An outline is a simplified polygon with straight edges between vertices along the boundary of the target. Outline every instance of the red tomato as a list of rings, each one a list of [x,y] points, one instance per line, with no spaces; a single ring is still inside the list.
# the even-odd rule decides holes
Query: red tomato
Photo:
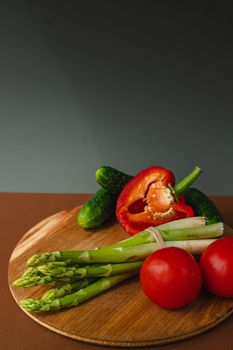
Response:
[[[144,292],[149,299],[160,306],[165,308],[172,309],[180,308],[193,301],[198,295],[202,286],[202,275],[200,267],[192,255],[180,248],[172,247],[166,247],[168,248],[163,248],[156,251],[146,258],[140,272],[140,284]]]
[[[202,269],[204,277],[204,283],[207,289],[212,293],[218,296],[227,297],[233,297],[233,237],[225,237],[217,240],[210,244],[202,255],[200,261],[200,265]]]

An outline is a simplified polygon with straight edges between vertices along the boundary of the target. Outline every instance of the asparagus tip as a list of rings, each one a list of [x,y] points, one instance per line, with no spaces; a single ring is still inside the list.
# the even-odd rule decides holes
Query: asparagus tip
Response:
[[[24,300],[20,300],[19,304],[26,310],[30,312],[35,312],[39,310],[40,308],[40,302],[39,300],[29,299],[22,299]]]
[[[61,255],[62,254],[58,251],[54,251],[56,252],[47,253],[43,253],[38,255],[34,255],[29,258],[27,262],[28,265],[34,267],[32,266],[37,266],[42,265],[48,262],[54,262],[60,259]]]
[[[13,287],[21,287],[25,288],[27,287],[31,287],[32,285],[30,281],[30,278],[25,277],[21,277],[19,278],[12,283]]]

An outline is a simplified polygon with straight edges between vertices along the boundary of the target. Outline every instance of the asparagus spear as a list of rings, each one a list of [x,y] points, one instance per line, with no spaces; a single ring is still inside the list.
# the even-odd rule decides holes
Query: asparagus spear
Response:
[[[75,263],[117,263],[142,260],[157,248],[157,244],[153,243],[138,246],[122,247],[105,247],[97,249],[91,250],[62,251],[41,254],[32,256],[27,263],[31,266],[38,266],[43,264],[47,262],[56,261],[62,261],[67,259],[71,259]]]
[[[13,282],[13,286],[21,287],[26,288],[32,287],[38,285],[53,284],[57,283],[56,279],[51,276],[46,276],[42,274],[38,275],[30,276],[22,276]]]
[[[29,267],[23,274],[21,277],[37,276],[41,274],[37,268],[38,267]]]
[[[38,266],[48,262],[58,261],[62,261],[67,259],[71,259],[73,263],[121,263],[126,262],[143,260],[150,254],[154,251],[158,249],[157,243],[148,243],[143,245],[124,247],[105,247],[93,250],[60,251],[59,251],[37,255],[32,256],[28,261],[29,266]],[[213,239],[202,239],[200,240],[169,241],[165,242],[166,246],[175,246],[180,247],[187,250],[191,253],[196,254],[201,254],[209,244],[215,240]]]
[[[39,266],[38,269],[43,274],[55,277],[63,278],[64,277],[70,277],[77,276],[82,277],[89,276],[106,277],[127,272],[140,270],[138,269],[143,265],[143,261],[135,261],[137,262],[132,262],[115,264],[111,264],[94,266],[89,266],[80,268],[74,266],[70,267],[62,266],[57,266],[56,263],[49,263]]]
[[[30,267],[26,270],[25,271],[21,277],[21,278],[24,277],[37,276],[41,276],[41,273],[37,267]],[[52,263],[57,266],[69,266],[70,264],[69,260],[65,260],[67,261],[57,262]]]
[[[44,300],[53,300],[59,298],[83,288],[87,287],[87,286],[96,281],[96,278],[90,278],[92,279],[85,278],[84,279],[71,283],[66,284],[55,288],[50,289],[44,293],[41,299]]]
[[[77,292],[67,295],[63,297],[52,300],[45,300],[25,299],[20,301],[20,305],[25,309],[30,312],[47,312],[64,308],[75,306],[99,294],[104,291],[136,274],[135,270],[134,272],[130,272],[123,274],[107,277],[102,278],[93,283],[86,287],[77,291]]]
[[[19,278],[13,282],[13,286],[27,288],[39,285],[45,285],[49,284],[54,285],[63,282],[70,283],[75,281],[80,280],[80,277],[76,277],[70,278],[72,277],[66,277],[60,278],[42,274],[43,273],[39,273],[35,275],[27,275],[25,276],[23,275]]]

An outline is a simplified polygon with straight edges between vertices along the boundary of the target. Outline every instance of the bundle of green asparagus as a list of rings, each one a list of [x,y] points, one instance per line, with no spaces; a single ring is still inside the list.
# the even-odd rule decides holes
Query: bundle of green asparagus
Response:
[[[146,230],[124,240],[108,246],[89,250],[84,250],[47,252],[42,254],[32,256],[27,263],[29,267],[20,278],[14,281],[13,286],[21,287],[25,288],[40,285],[51,285],[54,287],[46,291],[39,300],[31,299],[25,299],[20,301],[20,305],[28,311],[33,312],[45,312],[78,305],[79,304],[95,296],[117,284],[133,276],[138,274],[145,258],[159,248],[154,236],[150,230]],[[194,217],[174,221],[156,227],[165,242],[165,246],[174,246],[182,248],[195,255],[200,255],[211,242],[223,234],[223,224],[221,222],[207,226],[204,217]]]

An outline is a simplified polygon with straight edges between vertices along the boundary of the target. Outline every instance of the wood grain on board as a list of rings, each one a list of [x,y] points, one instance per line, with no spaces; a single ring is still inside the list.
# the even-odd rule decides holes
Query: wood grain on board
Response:
[[[163,309],[149,301],[140,289],[138,278],[135,277],[118,285],[98,296],[76,307],[47,314],[34,314],[24,311],[37,322],[47,328],[71,338],[95,344],[129,347],[156,345],[173,342],[199,334],[213,327],[226,318],[233,312],[233,300],[220,298],[211,295],[203,289],[198,299],[183,309],[172,311]],[[93,231],[87,231],[78,226],[76,217],[79,207],[73,209],[60,212],[45,219],[32,228],[24,235],[15,248],[10,259],[8,273],[9,286],[16,302],[24,298],[39,298],[48,287],[18,288],[12,288],[12,282],[20,276],[27,267],[26,262],[29,257],[35,254],[48,251],[75,249],[90,249],[110,244],[126,238],[125,232],[114,222],[103,228]],[[233,235],[233,230],[226,225],[223,235]]]

